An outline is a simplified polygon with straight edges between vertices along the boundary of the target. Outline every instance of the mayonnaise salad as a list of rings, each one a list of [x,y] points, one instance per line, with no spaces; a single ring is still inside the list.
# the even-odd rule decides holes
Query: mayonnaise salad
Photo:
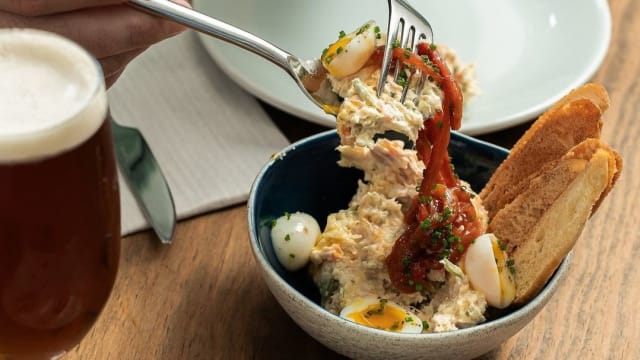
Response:
[[[385,38],[375,23],[369,22],[350,34],[341,32],[337,41],[323,51],[321,61],[327,73],[326,84],[339,100],[335,112],[340,144],[340,166],[358,168],[365,174],[347,208],[328,216],[323,232],[312,217],[301,213],[285,214],[273,222],[271,233],[274,249],[284,268],[294,271],[306,266],[320,291],[324,308],[347,319],[363,325],[396,332],[415,333],[449,331],[483,322],[488,306],[503,308],[509,306],[515,294],[512,264],[499,240],[491,234],[486,234],[487,216],[480,200],[465,182],[455,177],[447,152],[450,130],[460,126],[463,97],[467,98],[477,91],[471,66],[461,64],[453,52],[440,45],[417,43],[414,49],[394,48],[393,56],[400,75],[396,81],[390,74],[380,97],[376,93]],[[392,140],[385,137],[389,131],[402,134],[406,140]],[[404,84],[410,84],[405,99],[401,101]]]

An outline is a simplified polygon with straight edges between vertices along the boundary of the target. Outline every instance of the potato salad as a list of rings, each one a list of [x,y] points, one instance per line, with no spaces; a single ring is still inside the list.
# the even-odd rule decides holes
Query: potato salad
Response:
[[[361,169],[364,174],[352,199],[345,209],[329,215],[324,229],[315,239],[306,256],[309,260],[308,269],[321,294],[322,307],[340,316],[363,325],[390,331],[413,333],[449,331],[483,322],[488,305],[502,309],[512,302],[515,291],[509,260],[499,239],[486,232],[487,216],[480,200],[467,183],[457,177],[450,163],[447,149],[451,130],[460,126],[463,99],[478,93],[472,66],[462,64],[453,51],[441,45],[421,42],[408,49],[397,45],[393,50],[393,68],[379,97],[376,92],[386,36],[374,22],[369,22],[350,33],[340,32],[337,40],[322,52],[321,60],[326,72],[326,85],[339,101],[334,110],[340,142],[340,166]],[[279,235],[272,232],[274,244]]]

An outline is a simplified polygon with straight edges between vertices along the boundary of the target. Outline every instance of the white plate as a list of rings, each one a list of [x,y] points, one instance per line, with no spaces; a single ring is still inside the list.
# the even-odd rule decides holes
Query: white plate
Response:
[[[477,75],[482,94],[466,103],[461,131],[471,135],[485,133],[522,123],[537,116],[571,89],[588,81],[597,69],[607,51],[611,30],[610,11],[606,0],[548,0],[526,1],[500,0],[462,0],[440,1],[412,0],[414,7],[425,15],[433,27],[435,41],[444,43],[456,50],[463,61],[476,63]],[[302,58],[317,58],[324,47],[337,39],[339,30],[351,31],[370,19],[375,19],[384,30],[387,25],[387,5],[385,0],[333,0],[311,1],[289,0],[194,0],[194,8],[257,35]],[[202,36],[203,43],[211,56],[228,75],[247,90],[264,101],[304,119],[329,126],[335,126],[334,118],[325,114],[305,97],[283,70],[256,55],[213,38]]]

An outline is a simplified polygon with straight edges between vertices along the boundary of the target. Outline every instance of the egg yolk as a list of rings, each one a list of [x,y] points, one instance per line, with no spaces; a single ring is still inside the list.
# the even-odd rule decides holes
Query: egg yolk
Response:
[[[389,331],[398,331],[401,329],[407,315],[405,311],[392,306],[386,306],[385,302],[382,301],[378,304],[373,304],[359,311],[351,313],[347,315],[349,319],[362,325]]]
[[[496,264],[499,270],[500,286],[500,296],[501,302],[508,306],[512,302],[515,295],[515,285],[513,280],[510,274],[510,270],[507,263],[504,253],[500,248],[500,244],[496,241],[492,241],[492,248]]]
[[[341,52],[347,44],[349,44],[352,39],[352,36],[344,36],[337,41],[331,45],[329,47],[325,53],[320,59],[327,64],[329,64],[334,56]]]

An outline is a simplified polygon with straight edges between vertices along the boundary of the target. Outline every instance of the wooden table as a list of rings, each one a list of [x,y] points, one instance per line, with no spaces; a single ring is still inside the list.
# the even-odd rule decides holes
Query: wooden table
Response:
[[[260,277],[249,247],[245,204],[180,222],[173,246],[161,246],[149,231],[124,238],[119,276],[112,295],[98,322],[81,344],[64,359],[272,359],[332,359],[340,357],[315,341],[294,324],[271,295]],[[640,359],[640,264],[640,148],[640,0],[612,0],[613,34],[608,55],[593,80],[604,84],[611,94],[612,106],[605,115],[603,138],[622,154],[625,164],[623,173],[616,187],[589,222],[575,249],[568,279],[537,318],[500,348],[486,355],[482,359]],[[325,129],[299,120],[265,105],[272,118],[292,141]],[[509,148],[529,124],[481,137]]]

